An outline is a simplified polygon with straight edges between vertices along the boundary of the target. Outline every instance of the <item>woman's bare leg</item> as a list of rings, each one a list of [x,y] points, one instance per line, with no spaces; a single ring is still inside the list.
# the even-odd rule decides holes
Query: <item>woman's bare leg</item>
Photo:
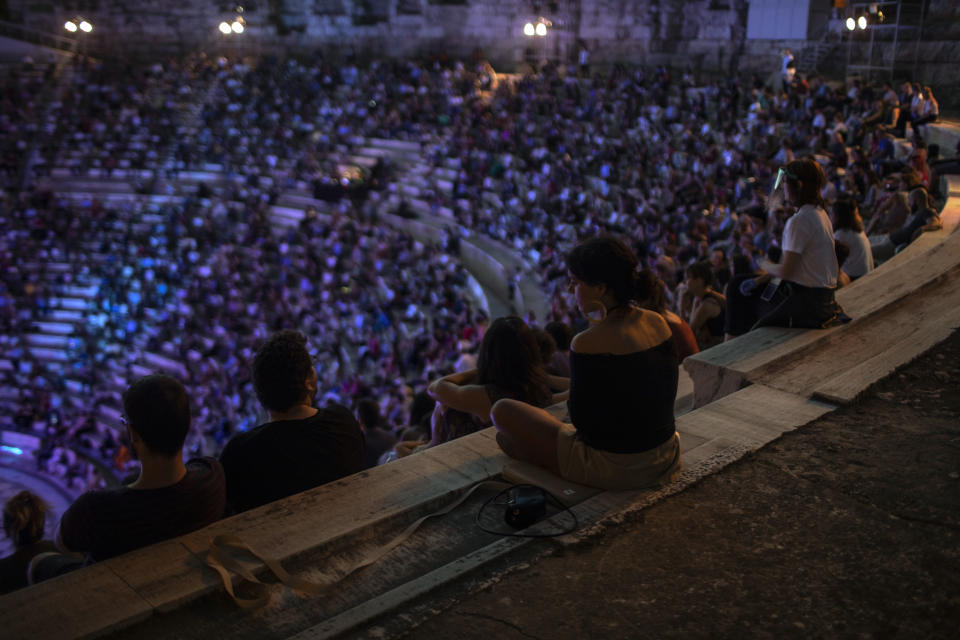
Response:
[[[501,399],[491,409],[491,417],[499,433],[497,440],[504,452],[512,457],[530,462],[559,475],[559,469],[557,455],[557,437],[563,423],[544,410],[520,401],[509,399]]]

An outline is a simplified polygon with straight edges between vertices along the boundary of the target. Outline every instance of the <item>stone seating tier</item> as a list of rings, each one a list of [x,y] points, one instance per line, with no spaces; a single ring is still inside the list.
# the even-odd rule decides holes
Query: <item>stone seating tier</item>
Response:
[[[331,563],[388,541],[415,519],[438,509],[479,481],[499,478],[508,458],[497,448],[491,428],[387,465],[369,470],[217,523],[197,532],[116,558],[3,597],[0,622],[16,639],[33,633],[51,639],[115,633],[115,637],[154,638],[187,625],[199,633],[218,625],[217,637],[255,638],[261,631],[243,621],[226,598],[213,573],[201,563],[212,536],[224,533],[236,535],[264,554],[299,567],[299,574],[316,581]],[[288,632],[331,634],[345,630],[528,543],[522,539],[498,539],[466,529],[478,502],[463,506],[461,541],[450,540],[450,529],[424,527],[402,548],[386,557],[382,564],[360,574],[334,596],[309,600],[287,597],[264,613],[263,625],[295,624]],[[829,411],[829,406],[759,386],[679,419],[686,469],[683,479],[658,495],[671,493],[746,452]],[[646,491],[599,493],[574,507],[582,526],[595,524],[606,515],[657,495]],[[264,574],[262,563],[245,563],[254,574]],[[563,526],[563,515],[553,517],[553,526]],[[432,557],[424,566],[419,560]]]

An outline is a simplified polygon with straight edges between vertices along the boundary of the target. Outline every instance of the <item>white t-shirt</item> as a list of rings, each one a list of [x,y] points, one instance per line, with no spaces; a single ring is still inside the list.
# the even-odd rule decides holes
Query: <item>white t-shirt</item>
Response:
[[[851,277],[859,277],[866,274],[874,269],[874,261],[869,240],[862,231],[858,232],[848,229],[837,229],[834,235],[835,239],[846,244],[849,248],[850,252],[842,267],[844,272]]]
[[[835,251],[832,225],[826,213],[822,208],[809,204],[802,206],[786,223],[783,234],[782,250],[800,254],[799,266],[789,279],[803,286],[822,288],[833,288],[837,287],[838,267]]]

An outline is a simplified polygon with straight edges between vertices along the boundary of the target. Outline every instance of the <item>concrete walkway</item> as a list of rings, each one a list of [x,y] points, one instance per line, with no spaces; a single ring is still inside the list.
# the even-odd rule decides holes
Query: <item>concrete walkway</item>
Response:
[[[957,638],[960,627],[960,350],[960,331],[872,389],[860,403],[841,408],[753,453],[671,499],[629,515],[584,542],[540,559],[515,557],[496,574],[474,575],[468,584],[443,588],[409,609],[357,632],[357,637],[499,639],[827,637]]]

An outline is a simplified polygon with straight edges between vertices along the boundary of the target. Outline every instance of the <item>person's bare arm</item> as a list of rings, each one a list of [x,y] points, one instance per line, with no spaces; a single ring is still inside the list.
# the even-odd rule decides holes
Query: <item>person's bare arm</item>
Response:
[[[548,375],[548,385],[551,390],[561,392],[569,389],[570,383],[569,377],[558,376],[552,375]]]
[[[451,408],[470,413],[486,420],[490,412],[491,404],[484,385],[467,384],[459,385],[451,381],[449,376],[432,383],[428,390],[429,395],[439,402]]]
[[[801,254],[791,251],[784,250],[782,253],[781,262],[770,267],[771,274],[779,277],[784,280],[792,280],[796,274],[800,263]]]
[[[433,382],[428,388],[428,394],[433,395],[433,390],[438,383],[447,382],[457,385],[465,385],[471,383],[476,377],[478,369],[474,368],[465,371],[452,373]]]

